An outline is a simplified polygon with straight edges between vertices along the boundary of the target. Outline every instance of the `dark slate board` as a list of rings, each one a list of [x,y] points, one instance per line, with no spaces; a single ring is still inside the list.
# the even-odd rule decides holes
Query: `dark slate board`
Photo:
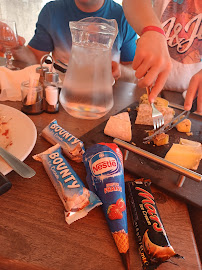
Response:
[[[186,202],[202,208],[202,182],[199,183],[188,178],[186,178],[185,182],[182,187],[177,187],[176,183],[177,183],[179,175],[167,168],[148,159],[134,153],[130,152],[128,158],[124,164],[125,169],[129,171],[138,177],[150,178],[154,184],[161,188],[165,191],[186,201]],[[202,117],[195,114],[191,114],[189,118],[190,118],[192,125],[191,131],[193,132],[193,136],[188,136],[184,133],[180,133],[174,128],[168,132],[170,137],[168,145],[160,146],[153,146],[153,144],[143,144],[143,138],[147,136],[146,130],[152,129],[152,126],[136,125],[134,124],[137,113],[135,109],[139,103],[134,103],[132,104],[120,112],[127,111],[128,107],[131,107],[130,116],[132,127],[132,140],[136,145],[136,146],[141,148],[160,157],[164,158],[168,150],[169,150],[173,143],[179,143],[179,139],[183,138],[200,142],[202,142]],[[103,131],[107,121],[105,121],[87,133],[83,135],[80,139],[84,142],[86,149],[94,144],[101,142],[106,142],[108,143],[113,142],[113,138],[105,135]],[[201,161],[197,172],[202,174],[202,163]],[[178,109],[175,109],[176,115],[177,115],[182,111]]]

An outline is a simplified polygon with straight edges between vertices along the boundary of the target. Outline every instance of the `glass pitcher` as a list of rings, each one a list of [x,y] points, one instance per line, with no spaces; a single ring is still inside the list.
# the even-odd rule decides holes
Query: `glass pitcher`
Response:
[[[118,28],[116,20],[109,20],[97,17],[89,17],[76,22],[70,22],[69,24],[72,37],[72,46],[70,58],[67,71],[64,80],[62,89],[60,95],[60,101],[65,110],[71,115],[78,118],[89,119],[97,119],[105,115],[113,106],[113,92],[112,85],[114,80],[112,76],[112,65],[111,50],[118,32]]]

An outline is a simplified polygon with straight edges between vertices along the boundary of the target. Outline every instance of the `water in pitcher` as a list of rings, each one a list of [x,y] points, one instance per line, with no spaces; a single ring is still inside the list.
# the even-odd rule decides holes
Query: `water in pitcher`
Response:
[[[111,65],[111,51],[102,44],[96,44],[91,43],[86,46],[82,45],[82,46],[75,44],[72,47],[71,56],[68,70],[63,84],[63,88],[60,97],[60,101],[65,110],[71,115],[78,118],[89,119],[96,119],[103,116],[112,108],[113,104],[112,78]]]

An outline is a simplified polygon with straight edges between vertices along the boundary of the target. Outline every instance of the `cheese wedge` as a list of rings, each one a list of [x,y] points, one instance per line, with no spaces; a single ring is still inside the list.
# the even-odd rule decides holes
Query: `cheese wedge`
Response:
[[[121,139],[125,141],[131,141],[132,137],[131,124],[129,114],[128,112],[124,112],[113,116],[111,116],[107,122],[104,131],[105,134],[112,137]]]
[[[182,138],[180,138],[180,142],[179,143],[183,145],[189,145],[195,147],[202,147],[201,143],[196,141],[189,140]]]
[[[169,151],[167,153],[165,157],[165,159],[176,164],[186,168],[189,169],[197,170],[198,167],[201,159],[202,157],[202,148],[200,143],[183,139],[181,139],[181,142],[179,142],[183,144],[173,144]]]

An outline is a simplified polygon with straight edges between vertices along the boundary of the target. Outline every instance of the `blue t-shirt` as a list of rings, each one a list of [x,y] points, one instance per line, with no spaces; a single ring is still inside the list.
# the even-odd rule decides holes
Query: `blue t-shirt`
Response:
[[[69,21],[78,21],[87,17],[100,17],[108,19],[116,19],[118,26],[118,34],[113,46],[112,55],[113,60],[117,61],[128,62],[133,61],[134,55],[135,55],[137,35],[133,29],[128,23],[126,19],[121,6],[112,0],[105,0],[104,4],[98,11],[89,13],[84,12],[79,9],[78,8],[73,0],[60,0],[56,1],[51,1],[44,6],[39,15],[34,36],[28,44],[33,48],[42,51],[53,52],[54,58],[66,62],[68,62],[70,52],[72,44],[71,33],[69,27]]]

